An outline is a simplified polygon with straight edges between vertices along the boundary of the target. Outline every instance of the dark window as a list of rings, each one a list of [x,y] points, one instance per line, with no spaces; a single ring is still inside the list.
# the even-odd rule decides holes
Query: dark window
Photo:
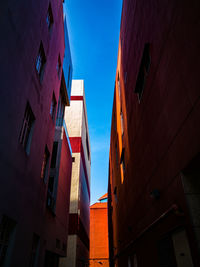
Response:
[[[114,193],[113,191],[114,194],[116,204],[118,200],[117,197],[117,187],[116,186],[114,188]]]
[[[47,147],[46,145],[44,154],[43,159],[41,173],[41,178],[44,179],[47,177],[48,168],[49,156],[49,152]]]
[[[122,181],[124,179],[125,173],[125,148],[123,148],[121,154],[120,163],[122,166],[123,176]]]
[[[39,236],[34,233],[33,236],[32,245],[30,258],[29,267],[36,267],[37,265],[38,250],[39,248]]]
[[[42,42],[41,41],[38,54],[36,60],[36,69],[38,73],[40,80],[41,81],[42,81],[44,73],[44,70],[46,62],[46,58]]]
[[[54,213],[55,204],[54,191],[54,186],[55,180],[54,176],[50,176],[49,178],[48,187],[47,196],[47,200],[46,204],[47,206],[50,210],[50,211]]]
[[[89,144],[88,138],[88,134],[86,131],[86,143],[87,151],[88,161],[90,159],[90,155]]]
[[[16,224],[14,221],[6,216],[3,216],[0,222],[0,266],[4,266],[5,261],[8,254],[9,247],[11,244],[13,236],[14,228]]]
[[[67,87],[69,88],[70,79],[71,71],[70,67],[69,65],[68,78]]]
[[[64,99],[61,93],[60,94],[58,104],[57,112],[56,125],[57,126],[63,126],[64,113],[65,109],[65,104]]]
[[[19,140],[22,145],[25,149],[27,153],[28,155],[30,151],[30,149],[32,136],[33,132],[33,128],[35,119],[34,115],[30,106],[29,103],[27,103],[25,111],[24,117],[20,134],[20,136]]]
[[[53,15],[51,5],[50,3],[48,9],[47,14],[46,21],[49,31],[51,30],[53,23]]]
[[[54,197],[56,192],[54,192],[55,190],[55,178],[54,176],[50,176],[49,179],[48,184],[47,199],[46,204],[50,211],[54,213],[55,206],[56,200],[55,202],[55,197]]]
[[[138,75],[136,83],[135,91],[134,92],[138,94],[139,101],[141,99],[143,91],[147,77],[147,76],[149,72],[151,58],[150,60],[150,44],[148,43],[146,43],[144,47],[143,55],[142,58]]]
[[[75,162],[75,157],[72,157],[72,162]]]
[[[56,67],[58,75],[60,78],[61,68],[61,61],[60,56],[59,54],[58,59],[57,66]]]
[[[117,81],[118,85],[117,83],[118,87],[119,101],[121,98],[121,88],[120,83],[119,72],[118,74],[118,83]]]
[[[54,142],[53,145],[52,155],[51,160],[51,168],[55,168],[56,164],[57,154],[58,146],[58,142]]]
[[[49,179],[48,187],[48,191],[52,194],[53,194],[54,188],[54,176],[50,176]]]
[[[56,106],[56,101],[54,93],[53,94],[51,104],[50,110],[50,114],[53,120],[54,120],[55,116]]]
[[[123,138],[124,130],[124,122],[122,109],[120,114],[121,122],[121,128],[122,136]]]

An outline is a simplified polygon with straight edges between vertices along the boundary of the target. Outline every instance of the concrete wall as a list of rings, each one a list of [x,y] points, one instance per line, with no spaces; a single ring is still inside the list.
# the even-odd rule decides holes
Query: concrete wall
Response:
[[[190,208],[187,204],[182,182],[181,173],[198,154],[200,145],[199,138],[200,128],[198,122],[200,106],[199,99],[197,63],[199,59],[198,49],[199,45],[198,29],[200,5],[198,1],[187,2],[171,1],[134,1],[124,0],[123,6],[116,77],[116,88],[114,97],[111,135],[109,184],[111,188],[110,195],[110,218],[113,234],[112,252],[114,256],[114,261],[120,266],[128,265],[129,257],[132,264],[136,257],[138,266],[160,266],[158,247],[166,234],[171,240],[176,229],[185,229],[186,233],[185,240],[190,248],[190,252],[194,266],[198,266],[199,258],[197,250],[198,239],[195,234],[191,216]],[[144,49],[146,43],[150,43],[150,65],[141,99],[134,92]],[[121,158],[124,147],[125,171],[122,170]],[[124,132],[123,134],[120,115],[122,111]],[[118,81],[118,72],[119,76],[120,88]]]
[[[91,162],[90,151],[89,135],[87,118],[83,80],[72,80],[71,100],[70,107],[67,107],[65,111],[65,120],[68,126],[69,137],[72,148],[72,155],[73,159],[72,170],[72,176],[70,200],[70,209],[69,234],[67,256],[66,262],[62,262],[63,266],[80,266],[88,262],[89,254],[89,214],[90,192],[90,166]],[[88,136],[88,153],[87,151],[86,136]]]

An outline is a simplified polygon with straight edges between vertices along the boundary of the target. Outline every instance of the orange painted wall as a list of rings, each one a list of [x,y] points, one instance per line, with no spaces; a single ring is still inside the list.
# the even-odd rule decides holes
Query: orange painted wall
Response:
[[[107,207],[107,203],[94,203],[90,208],[90,265],[91,267],[100,266],[104,266],[108,267],[109,265],[109,259],[108,238],[108,228]]]

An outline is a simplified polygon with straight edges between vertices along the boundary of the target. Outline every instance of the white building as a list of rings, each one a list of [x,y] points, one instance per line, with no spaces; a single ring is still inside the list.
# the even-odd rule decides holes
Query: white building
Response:
[[[87,116],[85,99],[84,88],[84,80],[72,80],[71,99],[71,105],[65,109],[65,120],[68,127],[68,132],[72,150],[72,155],[73,159],[72,170],[71,191],[70,196],[69,232],[67,248],[67,258],[62,259],[60,262],[60,267],[75,267],[84,266],[88,263],[89,253],[89,235],[90,201],[90,174],[91,162],[90,147]]]

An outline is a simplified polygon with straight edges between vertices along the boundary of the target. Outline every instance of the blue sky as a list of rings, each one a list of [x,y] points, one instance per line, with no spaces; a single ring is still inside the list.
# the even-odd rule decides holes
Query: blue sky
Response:
[[[97,199],[107,192],[108,174],[109,152],[110,136],[111,118],[114,89],[114,85],[117,62],[117,57],[121,16],[122,0],[65,0],[65,5],[64,7],[66,11],[70,45],[72,58],[73,70],[73,79],[84,79],[89,130],[91,150],[91,157],[92,161],[91,170],[91,204],[97,201]]]

